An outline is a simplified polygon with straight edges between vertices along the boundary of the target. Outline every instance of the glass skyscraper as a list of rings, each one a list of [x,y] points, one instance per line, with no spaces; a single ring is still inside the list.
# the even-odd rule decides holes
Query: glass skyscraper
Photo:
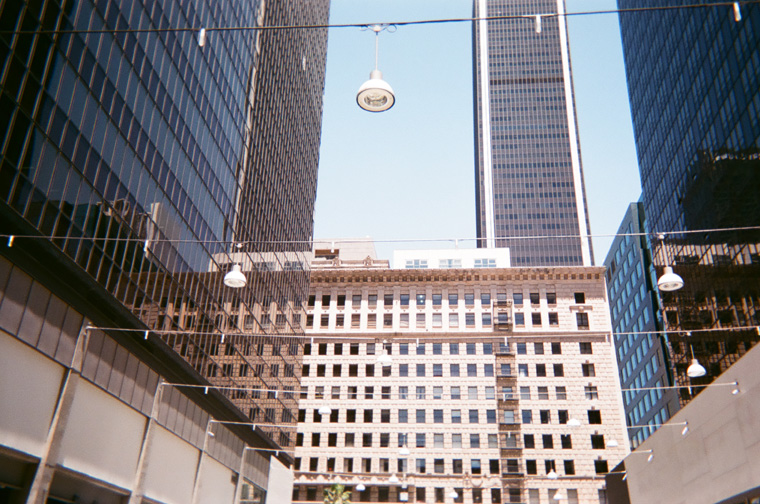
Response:
[[[620,13],[620,24],[643,193],[644,209],[652,234],[666,233],[663,240],[655,241],[653,257],[659,275],[668,263],[685,280],[683,289],[662,293],[664,316],[678,384],[709,383],[759,340],[755,328],[760,322],[760,233],[751,227],[760,225],[760,206],[757,192],[760,182],[760,6],[754,4],[714,5],[707,3],[700,7]],[[707,377],[690,379],[685,375],[693,354],[707,370]],[[619,8],[663,7],[663,1],[618,0]],[[670,0],[666,5],[678,7],[692,3],[684,0]],[[681,388],[682,403],[689,400],[692,388]]]
[[[575,112],[566,21],[564,15],[535,18],[543,14],[561,14],[565,12],[565,0],[475,0],[474,17],[525,16],[517,19],[483,20],[475,21],[473,31],[474,65],[477,234],[480,246],[510,248],[513,266],[592,265],[593,259],[590,239],[579,237],[590,234]],[[532,236],[569,237],[525,239]]]
[[[673,389],[665,388],[673,385],[669,351],[662,333],[662,324],[650,247],[649,239],[639,234],[646,232],[646,223],[642,202],[636,202],[629,206],[619,227],[618,233],[604,262],[607,269],[607,285],[616,352],[629,436],[632,447],[636,447],[679,409],[678,395]]]
[[[329,0],[302,2],[178,1],[0,0],[0,232],[6,240],[0,287],[16,296],[0,322],[9,333],[27,342],[23,315],[46,311],[34,303],[34,284],[51,292],[79,316],[78,327],[70,328],[67,348],[78,344],[79,331],[101,329],[107,344],[87,352],[105,352],[116,343],[139,356],[170,382],[213,386],[202,395],[180,388],[224,420],[257,422],[256,439],[261,446],[293,446],[302,350],[302,307],[308,288],[306,257],[312,233],[328,30],[227,30],[223,28],[325,24],[328,20]],[[235,290],[223,285],[223,276],[237,262],[249,279],[247,287]],[[207,28],[204,45],[199,43],[199,29]],[[73,367],[69,356],[60,363]]]

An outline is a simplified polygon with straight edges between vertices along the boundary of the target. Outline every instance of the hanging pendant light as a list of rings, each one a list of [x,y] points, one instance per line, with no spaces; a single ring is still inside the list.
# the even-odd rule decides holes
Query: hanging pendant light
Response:
[[[242,288],[247,284],[247,280],[245,276],[242,272],[240,264],[234,264],[232,268],[225,276],[223,282],[227,286],[233,288]]]
[[[691,378],[696,378],[701,377],[706,375],[706,370],[699,362],[694,355],[693,346],[690,341],[690,348],[692,357],[691,362],[687,370],[687,375]],[[687,335],[690,339],[692,334],[688,331]]]
[[[657,283],[659,290],[666,292],[672,292],[680,289],[685,285],[682,277],[675,273],[669,263],[668,254],[664,244],[665,235],[661,234],[658,237],[665,256],[665,265],[663,273],[658,279]]]
[[[375,32],[375,68],[370,74],[370,79],[363,83],[358,90],[356,99],[359,106],[363,109],[370,112],[381,112],[390,109],[395,103],[395,95],[390,85],[383,80],[382,73],[378,68],[378,48],[379,32],[386,28],[386,26],[380,25],[375,25],[370,28]]]

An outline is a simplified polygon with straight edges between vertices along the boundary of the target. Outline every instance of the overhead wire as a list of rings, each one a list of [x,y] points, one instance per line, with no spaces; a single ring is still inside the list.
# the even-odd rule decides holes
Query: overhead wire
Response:
[[[494,15],[475,17],[464,17],[366,23],[327,23],[296,25],[246,26],[228,26],[216,27],[204,26],[190,27],[144,28],[67,29],[53,30],[0,30],[0,34],[20,35],[33,34],[101,34],[186,32],[199,33],[204,29],[204,33],[219,32],[259,31],[364,28],[377,25],[408,26],[486,21],[520,20],[525,19],[534,22],[537,17],[546,18],[551,18],[630,13],[659,12],[686,9],[694,9],[724,7],[729,7],[733,9],[735,5],[744,5],[759,4],[760,0],[742,0],[707,3],[698,3],[683,5],[667,5],[600,10],[565,12],[560,13],[554,12],[523,14]]]

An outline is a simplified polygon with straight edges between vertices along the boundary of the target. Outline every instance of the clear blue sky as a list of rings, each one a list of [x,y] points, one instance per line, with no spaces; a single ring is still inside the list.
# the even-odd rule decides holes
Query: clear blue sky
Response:
[[[356,92],[374,66],[374,33],[353,28],[330,29],[320,164],[315,219],[315,238],[347,238],[371,236],[377,241],[475,237],[475,200],[471,22],[445,24],[402,26],[395,33],[381,32],[379,67],[398,98],[392,110],[377,114],[362,111],[355,103]],[[608,14],[572,17],[568,19],[576,102],[592,234],[614,234],[629,203],[639,197],[640,185],[630,117],[617,16]],[[332,0],[331,23],[369,23],[463,17],[472,16],[472,2],[467,0]],[[615,0],[567,0],[568,12],[615,9]],[[453,243],[407,242],[376,245],[380,257],[389,258],[394,248],[426,248],[451,247]],[[611,238],[594,239],[596,263],[602,263],[611,242]]]

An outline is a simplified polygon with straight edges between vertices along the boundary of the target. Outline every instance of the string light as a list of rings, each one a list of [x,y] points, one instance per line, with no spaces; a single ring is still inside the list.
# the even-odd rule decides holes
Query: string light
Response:
[[[347,332],[343,334],[327,334],[321,335],[290,333],[237,333],[225,332],[225,336],[230,338],[235,337],[271,339],[295,339],[300,341],[309,340],[313,345],[315,338],[319,341],[330,341],[334,340],[360,342],[368,341],[373,342],[378,342],[379,338],[392,338],[394,342],[419,342],[431,341],[436,342],[461,341],[461,334],[466,334],[481,341],[485,340],[504,341],[505,335],[498,334],[489,335],[469,332],[459,333],[443,333],[435,335],[418,335],[411,331],[408,336],[399,336],[395,333],[379,332],[374,336],[369,336]],[[603,337],[611,335],[620,336],[650,334],[659,334],[673,336],[679,335],[682,331],[657,330],[616,332],[608,331],[565,331],[551,332],[545,331],[540,334],[533,332],[511,332],[509,337],[515,337],[523,339],[560,337],[564,336]],[[87,326],[84,330],[100,330],[106,332],[129,332],[143,334],[148,331],[158,335],[171,335],[216,336],[222,337],[222,332],[206,332],[190,330],[152,330],[112,327]],[[691,333],[734,332],[739,331],[757,330],[757,325],[749,326],[735,326],[720,328],[691,329]]]
[[[649,237],[653,238],[695,234],[760,230],[760,225],[752,226],[721,228],[711,228],[671,231],[583,234],[534,235],[522,236],[496,236],[496,240],[515,241],[584,238]],[[316,239],[308,240],[247,240],[237,241],[157,238],[149,241],[153,243],[219,245],[228,246],[235,245],[238,249],[245,245],[303,245],[313,248],[315,244],[323,243],[323,240]],[[364,243],[391,244],[449,242],[458,247],[460,242],[483,242],[484,238],[467,238],[445,237],[441,238],[391,238],[387,239],[353,238],[337,239],[330,242],[334,251],[335,245]],[[146,242],[143,238],[112,237],[106,238],[101,238],[90,236],[66,236],[30,235],[16,235],[0,233],[0,238],[5,238],[9,240],[8,246],[13,246],[13,239],[40,239],[49,240],[57,238],[65,238],[70,241],[91,240],[114,242]]]

